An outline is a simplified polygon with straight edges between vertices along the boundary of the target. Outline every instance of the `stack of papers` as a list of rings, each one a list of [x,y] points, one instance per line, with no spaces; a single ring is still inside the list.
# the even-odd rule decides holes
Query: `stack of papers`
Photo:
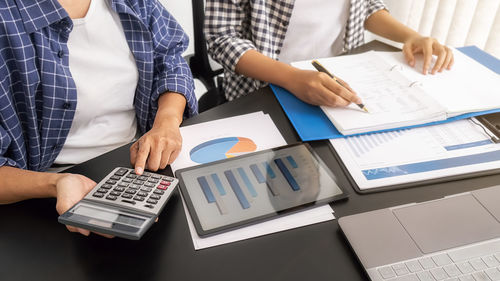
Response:
[[[460,52],[454,50],[455,62],[453,68],[434,75],[424,75],[419,72],[422,68],[420,64],[413,68],[407,65],[402,52],[378,52],[372,51],[363,54],[344,56],[322,59],[318,59],[327,69],[342,79],[348,82],[361,98],[370,113],[365,113],[353,104],[345,108],[322,107],[323,111],[339,131],[344,135],[349,135],[424,124],[431,122],[444,120],[462,114],[500,108],[500,82],[499,75]],[[309,60],[293,63],[298,68],[314,70]],[[421,57],[418,62],[422,63]]]
[[[285,141],[269,115],[259,112],[197,124],[180,128],[183,139],[183,147],[178,157],[171,166],[173,171],[184,168],[246,153],[268,149],[279,146],[286,145]],[[186,215],[194,246],[196,250],[228,243],[294,228],[334,219],[333,211],[329,205],[323,206],[256,224],[204,238],[200,238],[196,232],[189,213],[183,200]],[[255,145],[244,146],[251,148],[247,151],[216,153],[207,153],[203,150],[204,144],[217,144],[217,140],[226,140],[233,137]]]

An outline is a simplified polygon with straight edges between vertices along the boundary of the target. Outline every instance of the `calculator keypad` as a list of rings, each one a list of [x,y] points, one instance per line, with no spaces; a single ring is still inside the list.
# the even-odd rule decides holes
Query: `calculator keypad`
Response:
[[[86,198],[96,200],[102,202],[107,202],[124,206],[135,209],[141,209],[150,212],[158,213],[168,199],[177,184],[177,179],[171,177],[148,172],[145,172],[140,176],[136,174],[133,169],[127,168],[116,168],[87,195]]]

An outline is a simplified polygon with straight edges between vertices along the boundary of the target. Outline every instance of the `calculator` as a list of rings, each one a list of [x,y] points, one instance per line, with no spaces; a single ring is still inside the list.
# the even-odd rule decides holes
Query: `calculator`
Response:
[[[93,231],[133,240],[139,240],[154,222],[169,199],[178,183],[176,178],[149,172],[145,172],[141,175],[137,175],[132,168],[117,167],[111,172],[89,192],[86,196],[58,218],[59,223],[87,229]]]

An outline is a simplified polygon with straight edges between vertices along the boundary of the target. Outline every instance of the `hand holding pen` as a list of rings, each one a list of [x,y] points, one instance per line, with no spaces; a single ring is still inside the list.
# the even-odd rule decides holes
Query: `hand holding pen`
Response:
[[[322,65],[317,60],[313,60],[311,63],[318,71],[326,74],[334,80],[341,86],[353,94],[354,94],[354,97],[356,97],[349,101],[351,101],[357,104],[359,108],[360,108],[366,112],[369,113],[369,112],[363,103],[362,103],[360,98],[356,96],[356,95],[352,89],[344,82],[335,76],[330,72]]]

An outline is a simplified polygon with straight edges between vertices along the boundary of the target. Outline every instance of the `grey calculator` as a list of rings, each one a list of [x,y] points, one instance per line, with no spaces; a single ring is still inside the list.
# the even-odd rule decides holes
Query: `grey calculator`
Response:
[[[176,178],[149,172],[145,172],[141,175],[137,175],[132,168],[117,167],[100,182],[80,201],[63,214],[57,219],[61,223],[119,237],[136,240],[140,239],[154,222],[170,197],[178,183]]]

